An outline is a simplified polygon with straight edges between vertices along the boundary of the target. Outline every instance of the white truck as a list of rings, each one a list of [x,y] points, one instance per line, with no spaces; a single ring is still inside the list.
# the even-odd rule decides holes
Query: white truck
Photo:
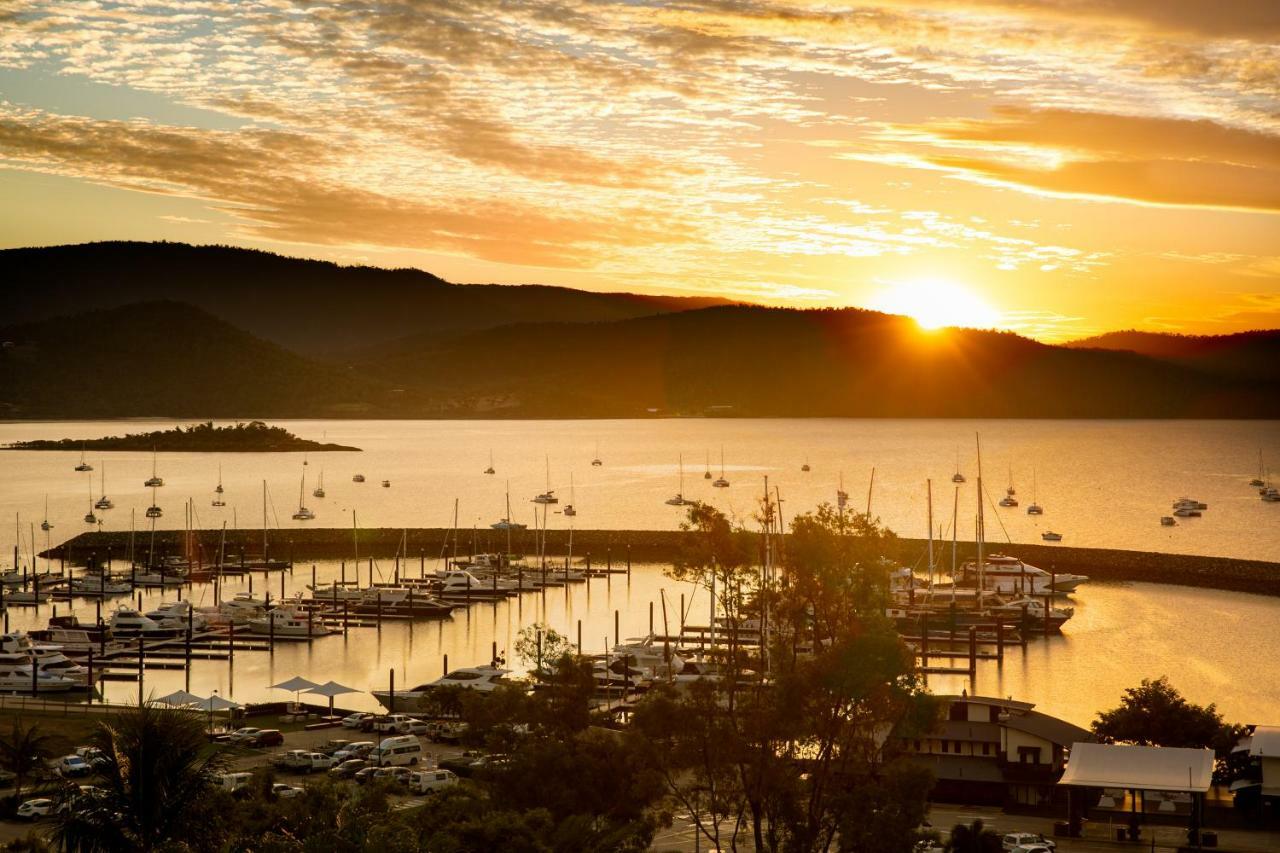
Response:
[[[458,784],[459,779],[452,771],[436,769],[432,770],[415,771],[410,774],[407,787],[413,793],[426,795],[446,788]]]

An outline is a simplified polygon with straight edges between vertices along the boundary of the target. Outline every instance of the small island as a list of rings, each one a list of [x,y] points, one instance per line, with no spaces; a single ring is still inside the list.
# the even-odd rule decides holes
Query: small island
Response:
[[[217,427],[210,422],[164,430],[87,440],[71,439],[22,441],[5,445],[4,450],[79,450],[189,452],[311,452],[356,451],[360,448],[331,443],[323,443],[301,438],[281,427],[267,425],[262,420]]]

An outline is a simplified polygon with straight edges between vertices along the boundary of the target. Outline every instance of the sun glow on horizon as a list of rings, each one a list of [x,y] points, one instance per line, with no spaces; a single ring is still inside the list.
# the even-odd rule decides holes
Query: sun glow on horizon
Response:
[[[893,283],[876,296],[870,306],[878,311],[911,317],[922,329],[931,331],[950,326],[974,328],[991,328],[997,324],[1000,314],[969,289],[950,281],[936,278],[928,278]]]

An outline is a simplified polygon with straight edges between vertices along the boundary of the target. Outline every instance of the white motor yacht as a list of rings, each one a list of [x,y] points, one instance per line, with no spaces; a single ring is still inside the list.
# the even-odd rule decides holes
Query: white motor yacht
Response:
[[[175,602],[163,603],[155,609],[148,611],[145,615],[163,626],[171,624],[185,630],[189,621],[193,631],[204,631],[208,626],[207,618],[194,610],[190,602],[185,600]]]
[[[505,677],[512,671],[491,666],[480,666],[453,670],[435,681],[418,685],[410,689],[395,691],[395,699],[397,703],[408,701],[412,702],[430,694],[434,690],[446,687],[454,687],[482,692],[491,692],[504,685],[514,683]],[[371,691],[373,696],[385,707],[390,707],[391,692],[386,690]]]
[[[497,590],[503,592],[517,591],[518,586],[516,582],[500,578],[492,577],[483,579],[465,570],[454,569],[437,574],[440,581],[440,595],[458,595]]]
[[[34,693],[49,693],[66,692],[81,686],[71,679],[55,674],[38,671],[33,680],[30,662],[16,660],[12,662],[0,663],[0,692],[32,693],[34,688]]]
[[[1062,541],[1063,537],[1063,534],[1052,531],[1046,531],[1041,534],[1042,540],[1047,541]]]
[[[985,557],[983,574],[986,589],[1004,594],[1040,595],[1072,592],[1082,583],[1088,580],[1087,576],[1068,573],[1051,573],[1013,557],[1001,554],[993,554]],[[976,562],[970,561],[962,565],[961,574],[962,580],[970,585],[976,584],[977,576]]]
[[[492,529],[505,530],[522,530],[527,529],[527,525],[512,521],[508,518],[503,518],[496,522],[490,525]]]
[[[358,601],[362,599],[365,591],[356,585],[345,585],[337,581],[326,584],[307,585],[307,589],[311,592],[313,598],[323,601]]]
[[[131,605],[121,605],[112,614],[108,624],[113,635],[119,637],[145,637],[168,638],[176,636],[184,629],[176,623],[162,624],[141,613]]]
[[[251,632],[259,634],[271,634],[288,637],[324,636],[333,633],[333,629],[317,618],[308,619],[306,614],[301,612],[291,605],[286,604],[274,608],[261,617],[248,620],[248,628]]]

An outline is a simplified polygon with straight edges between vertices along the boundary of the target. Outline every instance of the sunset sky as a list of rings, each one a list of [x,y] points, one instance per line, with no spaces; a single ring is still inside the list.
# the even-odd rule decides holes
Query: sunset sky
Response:
[[[421,267],[453,281],[539,282],[595,289],[707,294],[801,306],[857,305],[907,311],[953,305],[957,322],[995,325],[1051,341],[1128,327],[1210,333],[1280,326],[1280,3],[1271,0],[891,0],[864,3],[762,2],[405,2],[276,0],[0,2],[0,245],[8,247],[118,238],[230,243],[351,263]]]

